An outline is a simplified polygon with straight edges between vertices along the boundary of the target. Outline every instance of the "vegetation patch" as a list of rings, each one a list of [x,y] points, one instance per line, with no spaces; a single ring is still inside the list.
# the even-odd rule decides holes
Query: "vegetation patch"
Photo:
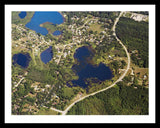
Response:
[[[127,86],[123,84],[125,83],[120,82],[115,87],[100,93],[96,94],[95,96],[91,96],[88,98],[78,103],[69,110],[68,115],[96,115],[94,114],[101,115],[148,115],[149,111],[148,106],[148,89],[142,87],[137,85],[138,87],[138,89],[136,89],[132,86]]]
[[[134,63],[140,67],[148,68],[148,58],[149,54],[148,49],[148,23],[143,21],[141,22],[134,21],[133,19],[125,18],[126,17],[121,17],[117,25],[116,29],[117,35],[122,42],[126,45],[128,50],[131,54],[131,58],[133,62]]]

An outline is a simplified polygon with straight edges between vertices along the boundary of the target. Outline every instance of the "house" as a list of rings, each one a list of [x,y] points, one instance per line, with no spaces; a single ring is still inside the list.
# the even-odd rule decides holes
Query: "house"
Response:
[[[67,54],[65,51],[64,56],[65,59],[67,55]]]
[[[58,102],[54,102],[53,104],[52,102],[52,105],[56,105],[57,103]]]
[[[45,85],[46,88],[50,88],[51,85],[47,85],[49,84]]]
[[[46,90],[42,88],[41,91],[44,92]]]
[[[134,89],[137,89],[137,87],[134,87]]]
[[[38,49],[35,49],[35,52],[38,52]]]
[[[109,59],[113,59],[109,54],[109,57],[108,55]]]
[[[13,82],[14,85],[18,84],[16,83],[18,82]]]
[[[19,74],[18,78],[22,78],[24,76],[20,75]]]
[[[147,77],[145,74],[143,77],[143,79],[144,81]]]
[[[133,50],[132,53],[134,53],[134,54],[139,52],[137,51],[139,50]]]
[[[40,90],[39,89],[39,87],[38,89],[36,84],[34,87],[35,92],[36,91]]]
[[[56,59],[55,61],[57,64],[58,60],[58,59]]]

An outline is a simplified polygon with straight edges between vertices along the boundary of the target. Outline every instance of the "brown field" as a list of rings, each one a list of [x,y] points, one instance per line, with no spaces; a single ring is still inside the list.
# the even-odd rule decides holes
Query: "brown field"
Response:
[[[140,71],[140,77],[141,79],[144,75],[149,73],[148,68],[141,68],[135,67],[135,71],[134,69],[135,74],[139,73]]]

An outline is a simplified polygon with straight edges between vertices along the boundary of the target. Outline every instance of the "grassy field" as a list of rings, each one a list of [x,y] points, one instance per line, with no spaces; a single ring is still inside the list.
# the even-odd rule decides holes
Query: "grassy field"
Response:
[[[134,71],[135,73],[136,74],[140,72],[140,78],[144,77],[143,76],[143,75],[148,74],[148,68],[140,68],[136,67]]]
[[[41,108],[35,115],[57,115],[59,113],[50,109],[45,108]]]
[[[100,27],[102,26],[97,23],[94,24],[91,24],[89,29],[88,30],[88,31],[92,30],[93,32],[97,31],[97,33],[99,33],[104,30]]]
[[[74,95],[73,89],[71,88],[63,88],[63,95],[66,97],[72,97],[70,96]]]
[[[24,25],[29,22],[32,17],[34,13],[35,12],[27,12],[27,14],[25,18],[23,19],[22,19],[17,15],[21,12],[19,11],[13,11],[12,14],[12,21],[11,19],[13,25],[14,24],[23,24]]]

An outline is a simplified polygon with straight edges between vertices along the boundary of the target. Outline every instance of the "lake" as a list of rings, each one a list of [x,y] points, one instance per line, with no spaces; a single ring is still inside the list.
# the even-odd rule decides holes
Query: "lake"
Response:
[[[27,13],[26,11],[22,11],[19,13],[19,17],[22,19],[24,19],[26,17]]]
[[[30,21],[31,22],[28,22],[25,26],[30,29],[36,31],[38,33],[42,33],[40,34],[44,35],[48,34],[48,30],[46,28],[42,27],[40,27],[40,24],[42,24],[46,22],[49,22],[53,24],[58,24],[58,25],[63,23],[64,21],[64,19],[62,15],[58,12],[55,12],[51,11],[53,12],[43,11],[45,12],[41,11],[36,11],[38,12],[35,12],[33,16]]]
[[[57,30],[52,33],[55,37],[56,36],[61,35],[63,33],[61,31]]]
[[[40,56],[43,63],[47,64],[50,60],[51,62],[51,60],[53,57],[53,55],[52,46],[50,46],[50,47],[43,51]]]
[[[31,59],[31,58],[29,54],[30,53],[23,54],[25,53],[17,53],[19,54],[14,54],[12,58],[13,60],[13,65],[17,64],[21,66],[21,68],[27,68]]]
[[[79,86],[83,88],[86,88],[88,85],[86,81],[87,78],[95,78],[99,80],[99,81],[103,81],[111,79],[113,77],[112,72],[109,67],[108,68],[105,64],[101,63],[98,65],[94,65],[89,63],[92,58],[94,55],[94,54],[90,49],[89,47],[85,46],[78,48],[75,53],[74,56],[74,57],[77,61],[78,63],[72,66],[72,70],[79,76],[79,79],[77,80],[72,80],[73,86]]]

